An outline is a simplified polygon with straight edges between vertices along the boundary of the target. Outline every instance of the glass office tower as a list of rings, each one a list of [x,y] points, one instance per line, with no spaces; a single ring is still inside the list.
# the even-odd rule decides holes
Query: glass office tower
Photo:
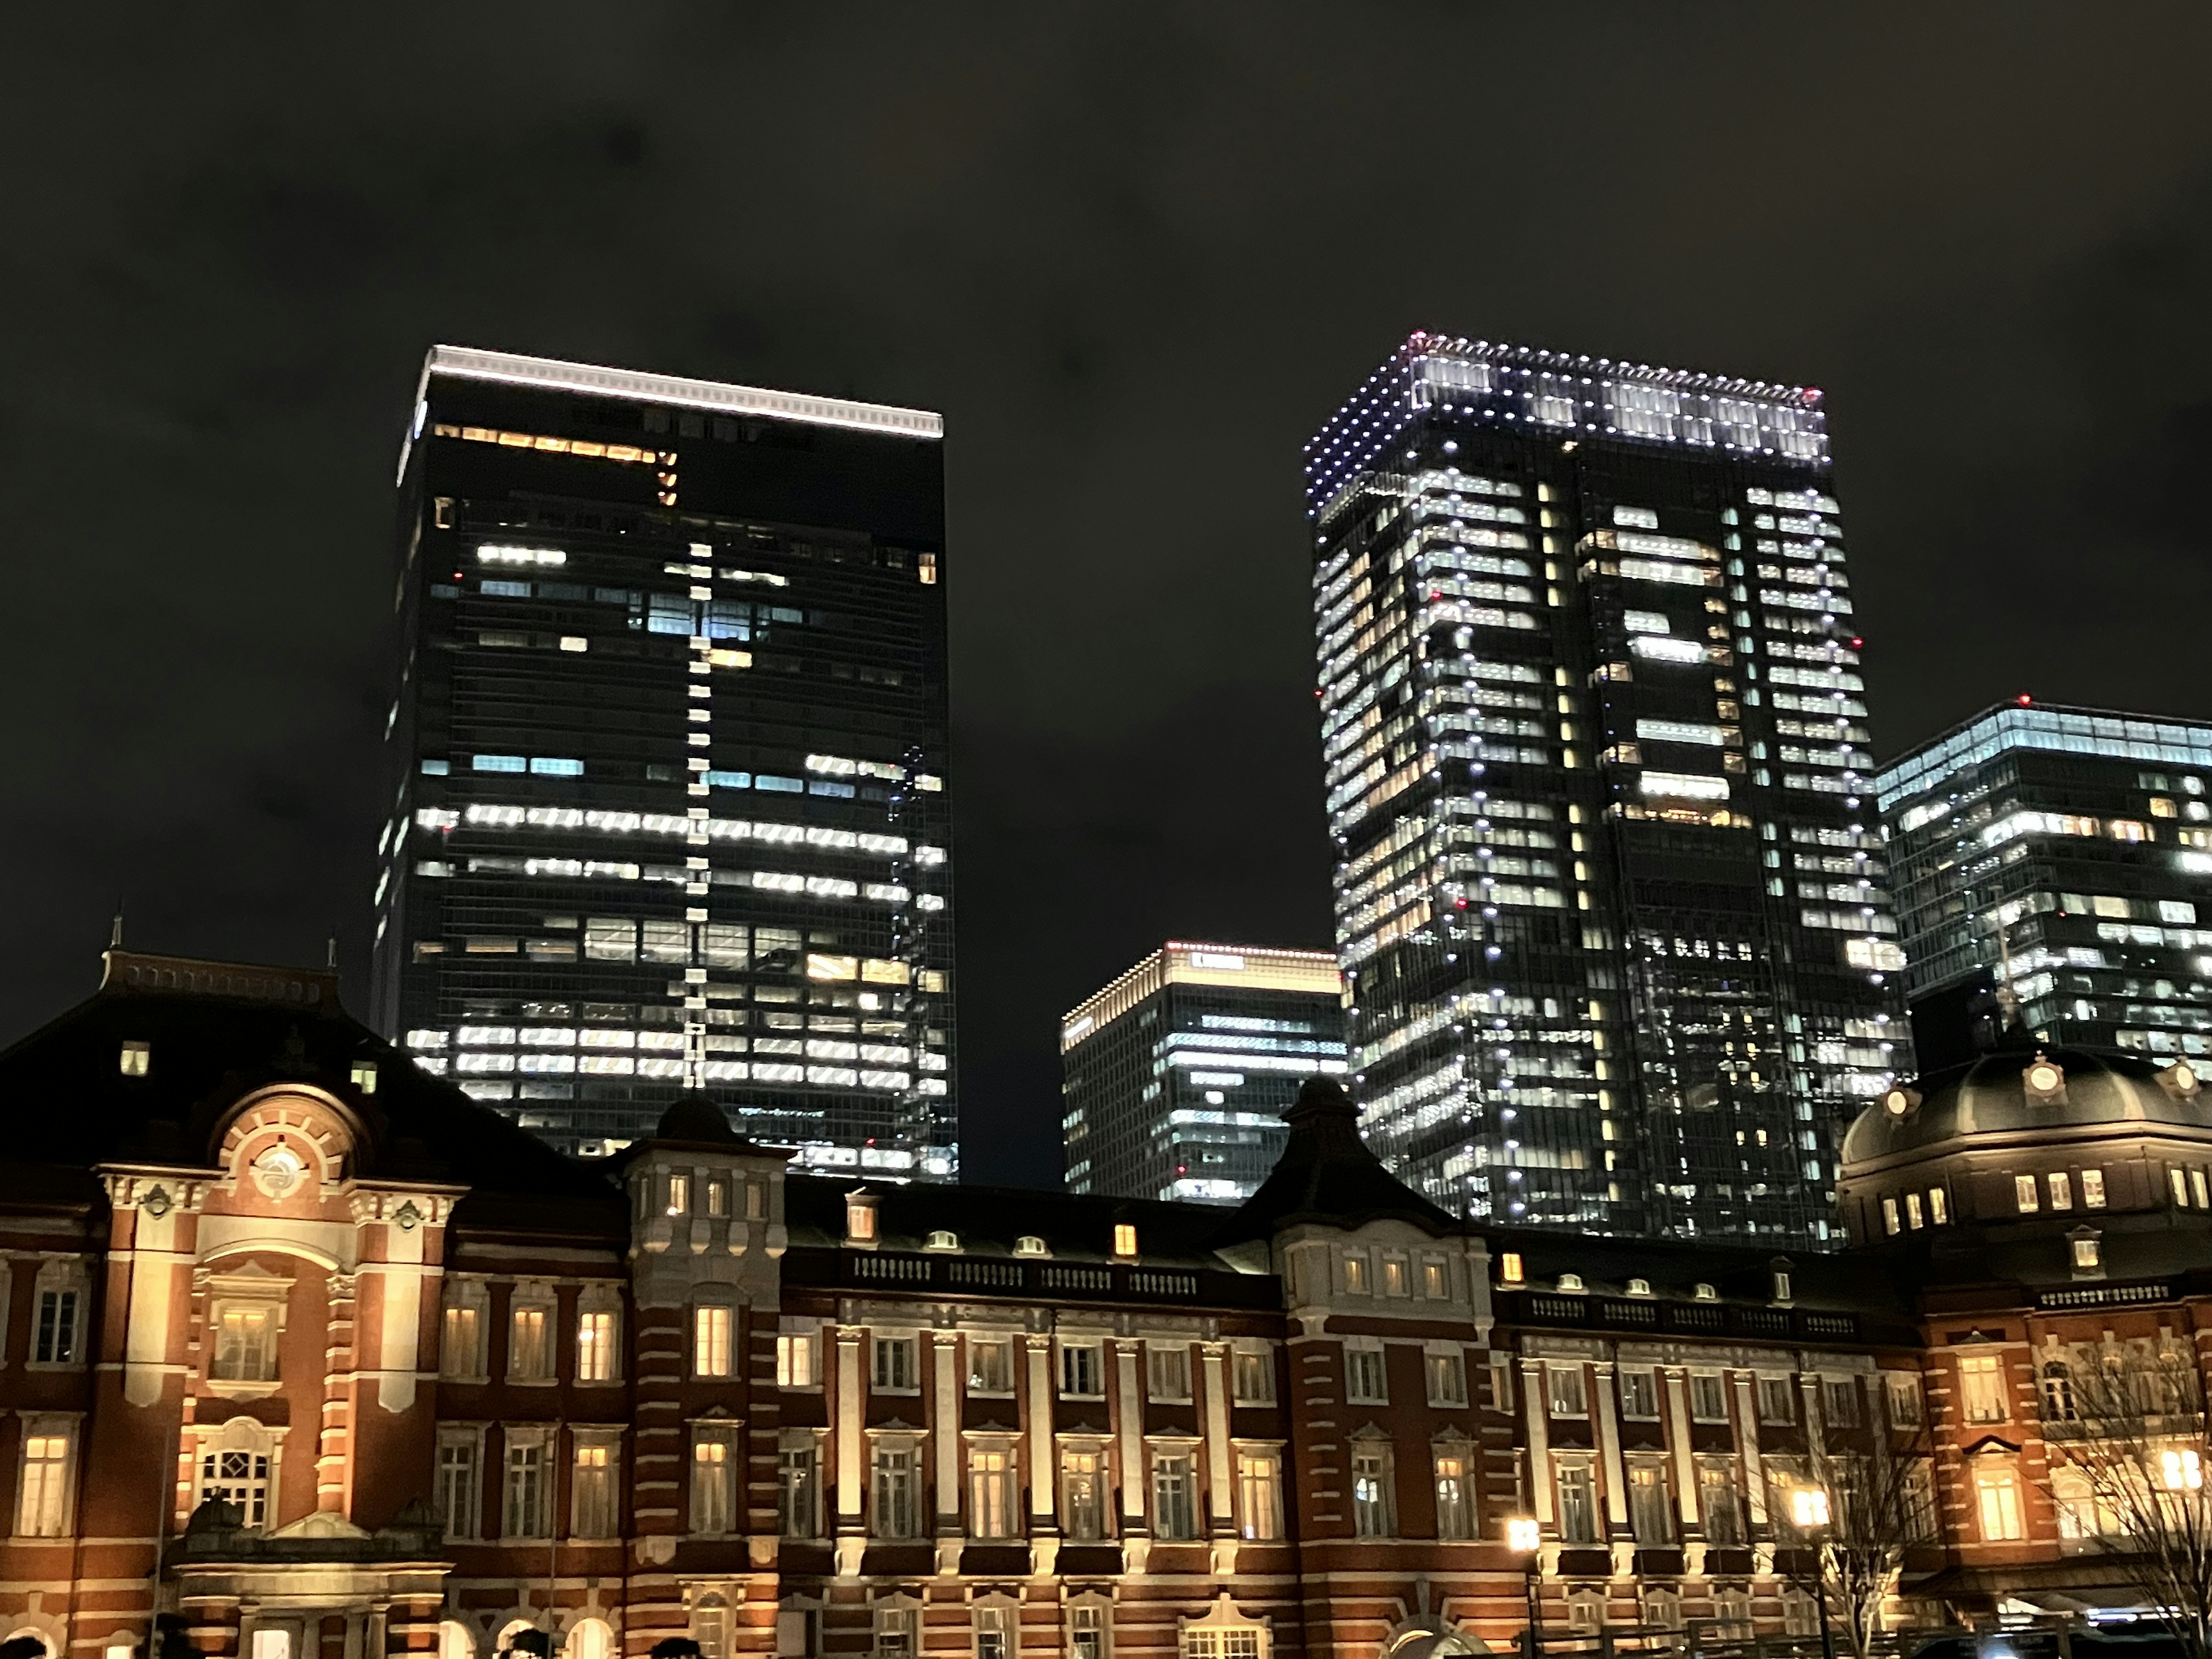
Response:
[[[1073,1192],[1234,1204],[1250,1195],[1272,1170],[1287,1136],[1281,1117],[1306,1078],[1346,1072],[1340,976],[1334,955],[1323,952],[1170,941],[1070,1012],[1062,1028],[1065,1184]]]
[[[753,1138],[799,1149],[798,1165],[938,1178],[956,1173],[941,420],[926,412],[441,346],[429,353],[401,464],[398,610],[404,655],[389,726],[393,808],[380,848],[374,1018],[419,1059],[568,1152],[603,1156],[648,1128],[681,1090],[704,1090]]]
[[[1372,1145],[1426,1195],[1469,1215],[1615,1231],[1826,1243],[1839,1128],[1909,1060],[1850,587],[1820,393],[1811,390],[1416,333],[1323,426],[1306,448],[1322,715],[1340,953],[1352,987],[1350,1033],[1357,1094]]]
[[[2212,1016],[2212,723],[2026,703],[1996,707],[1901,757],[1881,772],[1875,787],[1889,830],[1910,977],[1916,999],[1972,984],[1985,975],[2017,995],[2023,1024],[2053,1044],[2115,1045],[2158,1055],[2205,1055]]]

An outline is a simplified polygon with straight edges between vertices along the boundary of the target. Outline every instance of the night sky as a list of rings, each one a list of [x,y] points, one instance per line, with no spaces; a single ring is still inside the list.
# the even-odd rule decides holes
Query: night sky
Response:
[[[931,407],[947,416],[964,1154],[971,1178],[1057,1180],[1057,1015],[1167,936],[1327,946],[1330,940],[1298,447],[1347,392],[1414,327],[1819,386],[1827,392],[1879,753],[1886,757],[2009,695],[2212,716],[2212,135],[2201,88],[2212,18],[2202,7],[712,7],[541,4],[451,8],[24,9],[0,69],[0,502],[5,505],[3,1036],[13,1037],[89,992],[118,894],[137,946],[270,961],[318,961],[335,925],[352,1003],[363,1011],[388,663],[395,453],[424,348],[440,340]]]

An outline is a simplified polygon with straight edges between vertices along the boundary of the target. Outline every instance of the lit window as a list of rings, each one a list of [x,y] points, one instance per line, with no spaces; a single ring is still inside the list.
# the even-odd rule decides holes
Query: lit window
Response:
[[[15,1533],[21,1537],[54,1537],[64,1536],[68,1521],[71,1439],[67,1428],[32,1428],[22,1438]]]
[[[1502,1281],[1510,1284],[1524,1283],[1525,1273],[1522,1256],[1517,1252],[1506,1252],[1500,1255],[1500,1274]]]
[[[1061,1453],[1062,1522],[1069,1539],[1079,1541],[1094,1541],[1104,1537],[1104,1458],[1100,1452],[1068,1449]]]
[[[1008,1340],[970,1337],[967,1346],[968,1370],[968,1387],[970,1392],[999,1395],[1012,1392],[1012,1344]]]
[[[1455,1454],[1437,1455],[1434,1460],[1437,1530],[1437,1538],[1448,1540],[1463,1540],[1472,1538],[1474,1512],[1468,1458]]]
[[[1248,1540],[1269,1541],[1282,1537],[1282,1495],[1280,1457],[1275,1453],[1241,1453],[1237,1459],[1237,1520],[1241,1536]]]
[[[1382,1264],[1382,1294],[1392,1297],[1405,1297],[1410,1294],[1408,1264],[1403,1258],[1385,1255]]]
[[[1424,1358],[1429,1403],[1440,1406],[1464,1406],[1467,1402],[1467,1382],[1463,1356],[1458,1352],[1431,1352]]]
[[[2100,1264],[2100,1239],[2094,1234],[2077,1236],[2071,1240],[2071,1258],[2074,1267],[2080,1270],[2097,1269]]]
[[[2005,1422],[2009,1417],[1999,1357],[1992,1355],[1966,1355],[1959,1358],[1965,1419],[1970,1423],[1988,1424]]]
[[[1551,1415],[1559,1417],[1581,1417],[1588,1414],[1587,1400],[1583,1371],[1578,1364],[1547,1364],[1544,1369],[1547,1383],[1547,1397]]]
[[[791,1538],[811,1538],[819,1532],[817,1497],[818,1484],[818,1449],[810,1436],[797,1443],[786,1444],[778,1454],[778,1535]]]
[[[1916,1193],[1908,1193],[1905,1196],[1905,1211],[1907,1224],[1911,1230],[1919,1230],[1924,1225],[1924,1212],[1920,1195]]]
[[[1943,1225],[1948,1224],[1948,1200],[1945,1190],[1941,1188],[1929,1188],[1927,1195],[1929,1216],[1934,1224]]]
[[[735,1462],[727,1430],[695,1430],[691,1492],[690,1530],[696,1534],[722,1534],[732,1531],[735,1514]]]
[[[356,1061],[351,1065],[349,1075],[351,1085],[363,1094],[374,1094],[378,1080],[378,1068],[374,1061]]]
[[[2072,1207],[2071,1183],[2068,1171],[2052,1171],[2046,1176],[2051,1208],[2055,1211],[2064,1211]]]
[[[1002,1603],[975,1604],[973,1610],[974,1638],[974,1659],[1012,1659],[1012,1635],[1014,1625],[1012,1609]]]
[[[733,1310],[728,1306],[706,1305],[694,1309],[694,1375],[700,1377],[726,1377],[732,1374]]]
[[[1133,1257],[1138,1254],[1137,1230],[1133,1224],[1121,1223],[1115,1224],[1113,1231],[1113,1253],[1119,1257]]]
[[[1232,1357],[1232,1384],[1234,1398],[1237,1404],[1273,1404],[1275,1398],[1273,1367],[1271,1354],[1266,1350],[1239,1348]]]
[[[274,1381],[276,1376],[276,1340],[279,1328],[278,1308],[273,1304],[230,1304],[218,1306],[214,1316],[215,1354],[208,1373],[213,1381],[255,1382]]]
[[[2085,1207],[2094,1209],[2105,1207],[2106,1194],[2104,1172],[2100,1170],[2086,1170],[2081,1172],[2081,1195]]]
[[[2183,1170],[2178,1167],[2169,1167],[2169,1178],[2172,1200],[2177,1206],[2186,1207],[2191,1201],[2186,1174]]]
[[[1109,1609],[1106,1604],[1096,1601],[1074,1603],[1069,1608],[1070,1659],[1109,1659],[1110,1636]]]
[[[550,1308],[543,1304],[517,1304],[511,1308],[507,1375],[509,1380],[530,1382],[549,1380],[553,1374],[551,1345],[548,1339]]]
[[[1901,1230],[1900,1214],[1898,1200],[1893,1197],[1885,1197],[1881,1200],[1885,1232],[1889,1235],[1897,1235]]]
[[[2039,1189],[2034,1177],[2031,1175],[2021,1175],[2014,1176],[2016,1209],[2020,1213],[2036,1212],[2040,1207]]]
[[[846,1202],[847,1237],[854,1242],[873,1242],[877,1237],[877,1218],[875,1200],[872,1195],[856,1192],[848,1194]]]
[[[596,1539],[612,1537],[616,1532],[614,1449],[604,1439],[580,1440],[574,1445],[570,1474],[571,1495],[570,1532],[576,1538]]]
[[[1364,1255],[1351,1252],[1343,1257],[1344,1291],[1348,1294],[1364,1295],[1369,1293],[1368,1261]]]
[[[603,1382],[615,1379],[616,1314],[609,1310],[588,1310],[579,1313],[576,1341],[576,1380],[582,1382]]]
[[[781,1388],[803,1388],[814,1386],[818,1380],[816,1369],[816,1337],[808,1334],[782,1334],[776,1338],[776,1383]]]
[[[1388,1537],[1395,1533],[1395,1497],[1389,1449],[1386,1446],[1372,1445],[1355,1449],[1352,1460],[1352,1503],[1355,1535],[1364,1537]]]
[[[688,1214],[690,1207],[690,1181],[689,1176],[672,1174],[667,1180],[666,1213],[672,1217],[680,1217]]]
[[[1976,1468],[1974,1480],[1982,1538],[1989,1541],[2018,1540],[2024,1538],[2023,1514],[2018,1476],[2009,1466],[1990,1466],[1985,1463]]]
[[[149,1074],[150,1066],[150,1042],[143,1041],[125,1041],[121,1045],[119,1054],[119,1067],[121,1074],[125,1076],[142,1077]]]

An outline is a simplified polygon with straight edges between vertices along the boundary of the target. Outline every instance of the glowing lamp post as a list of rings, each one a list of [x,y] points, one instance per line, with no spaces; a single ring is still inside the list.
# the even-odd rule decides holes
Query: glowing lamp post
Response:
[[[1812,1534],[1827,1530],[1831,1522],[1830,1498],[1826,1490],[1816,1487],[1797,1487],[1790,1494],[1792,1521],[1800,1533]],[[1826,1561],[1821,1543],[1816,1538],[1814,1559],[1816,1603],[1824,1659],[1836,1659],[1825,1592]]]
[[[1532,1517],[1510,1517],[1505,1522],[1507,1549],[1526,1558],[1525,1574],[1528,1613],[1528,1644],[1529,1659],[1540,1659],[1542,1640],[1537,1580],[1540,1562],[1540,1524]]]

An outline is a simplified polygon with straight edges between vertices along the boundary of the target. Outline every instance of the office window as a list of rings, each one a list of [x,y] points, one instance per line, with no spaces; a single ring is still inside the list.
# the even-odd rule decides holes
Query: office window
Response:
[[[1385,1357],[1382,1348],[1346,1347],[1344,1355],[1348,1402],[1381,1404],[1388,1401]]]
[[[817,1362],[817,1337],[811,1334],[779,1334],[776,1340],[776,1383],[781,1388],[805,1388],[817,1385],[819,1379]]]
[[[1061,1454],[1061,1492],[1062,1522],[1067,1537],[1073,1541],[1094,1541],[1105,1537],[1104,1456],[1097,1450],[1066,1450]]]
[[[1795,1423],[1797,1418],[1797,1389],[1793,1379],[1788,1376],[1762,1376],[1758,1380],[1759,1417],[1762,1423],[1779,1425]]]
[[[1978,1460],[1973,1476],[1981,1536],[1987,1541],[2018,1540],[2025,1537],[2022,1502],[2017,1473],[2009,1464],[1994,1463],[1985,1459]]]
[[[2008,1421],[2009,1414],[2000,1358],[1995,1355],[1965,1355],[1959,1359],[1963,1415],[1968,1423],[1992,1424]]]
[[[604,1437],[579,1437],[573,1449],[570,1478],[571,1499],[570,1534],[578,1539],[603,1539],[616,1536],[617,1451],[615,1446]]]
[[[550,1536],[550,1505],[548,1502],[546,1445],[539,1439],[518,1440],[510,1437],[506,1451],[502,1536],[508,1538],[538,1539]]]
[[[1161,1540],[1182,1540],[1198,1537],[1194,1457],[1186,1453],[1156,1453],[1152,1459],[1153,1516],[1154,1535]]]
[[[1692,1420],[1701,1422],[1725,1422],[1729,1417],[1726,1389],[1723,1377],[1719,1373],[1697,1372],[1689,1376],[1689,1399]]]
[[[719,1378],[732,1376],[734,1310],[726,1305],[699,1305],[693,1310],[693,1361],[696,1377]]]
[[[914,1337],[878,1335],[872,1341],[874,1389],[882,1391],[911,1391],[919,1388],[917,1340]]]
[[[554,1374],[549,1324],[551,1308],[547,1303],[515,1301],[510,1304],[510,1324],[507,1374],[510,1381],[533,1382],[550,1380]]]
[[[695,1428],[692,1434],[690,1528],[694,1534],[726,1534],[736,1529],[737,1446],[732,1431],[716,1428]]]
[[[1060,1350],[1060,1391],[1063,1395],[1079,1397],[1100,1397],[1103,1393],[1102,1354],[1098,1346],[1085,1345],[1064,1345]]]
[[[16,1535],[29,1537],[59,1537],[66,1534],[69,1519],[73,1443],[72,1431],[65,1425],[40,1424],[36,1419],[26,1418],[19,1463],[18,1500],[15,1528]]]
[[[969,1452],[969,1535],[981,1539],[999,1540],[1016,1535],[1016,1480],[1013,1455],[1002,1448],[978,1448]]]
[[[1434,1460],[1437,1538],[1449,1540],[1463,1540],[1474,1538],[1474,1512],[1468,1459],[1461,1454],[1437,1454]]]
[[[1705,1540],[1711,1545],[1723,1547],[1741,1547],[1745,1541],[1742,1510],[1733,1469],[1726,1461],[1713,1459],[1700,1462],[1698,1467],[1699,1512]]]
[[[1621,1415],[1627,1419],[1656,1420],[1659,1415],[1657,1377],[1653,1369],[1639,1366],[1629,1366],[1622,1368],[1618,1376]]]
[[[580,1382],[602,1382],[615,1380],[617,1357],[617,1315],[613,1310],[584,1310],[579,1313],[576,1341],[576,1380]]]
[[[472,1539],[477,1535],[480,1492],[477,1440],[473,1431],[441,1431],[434,1479],[434,1504],[447,1538],[459,1540]]]
[[[1588,1407],[1583,1369],[1578,1363],[1546,1364],[1545,1370],[1547,1401],[1550,1415],[1562,1417],[1587,1416]]]
[[[778,1535],[788,1538],[811,1538],[820,1535],[818,1448],[810,1439],[802,1443],[784,1445],[778,1453]]]
[[[1192,1397],[1189,1352],[1187,1346],[1146,1346],[1148,1398],[1162,1401],[1185,1401]]]
[[[873,1456],[873,1503],[875,1534],[885,1538],[908,1538],[920,1535],[920,1510],[915,1456],[910,1447],[878,1445]]]
[[[972,1609],[975,1659],[1013,1659],[1015,1627],[1013,1609],[1003,1603],[978,1603]]]
[[[1559,1533],[1563,1542],[1578,1544],[1594,1543],[1597,1538],[1594,1486],[1590,1467],[1586,1462],[1560,1462],[1555,1471]]]
[[[1638,1461],[1629,1465],[1627,1472],[1630,1517],[1632,1532],[1638,1543],[1656,1546],[1673,1542],[1673,1504],[1663,1464]]]
[[[1011,1341],[1004,1339],[970,1338],[967,1346],[968,1369],[967,1387],[971,1393],[1002,1395],[1013,1391],[1013,1369]]]
[[[1275,1399],[1274,1375],[1272,1354],[1267,1350],[1239,1348],[1233,1352],[1231,1363],[1234,1401],[1238,1404],[1273,1404]]]
[[[1467,1378],[1463,1355],[1458,1352],[1431,1352],[1423,1357],[1429,1404],[1438,1406],[1456,1407],[1467,1405]]]
[[[270,1303],[231,1303],[216,1304],[212,1320],[215,1352],[209,1375],[214,1381],[268,1382],[276,1378],[279,1307]]]
[[[1372,1444],[1354,1448],[1352,1458],[1352,1507],[1355,1535],[1364,1537],[1388,1537],[1395,1532],[1395,1495],[1389,1448]]]
[[[1280,1455],[1272,1452],[1241,1452],[1237,1457],[1237,1517],[1241,1535],[1248,1540],[1267,1541],[1279,1539],[1283,1534]]]

